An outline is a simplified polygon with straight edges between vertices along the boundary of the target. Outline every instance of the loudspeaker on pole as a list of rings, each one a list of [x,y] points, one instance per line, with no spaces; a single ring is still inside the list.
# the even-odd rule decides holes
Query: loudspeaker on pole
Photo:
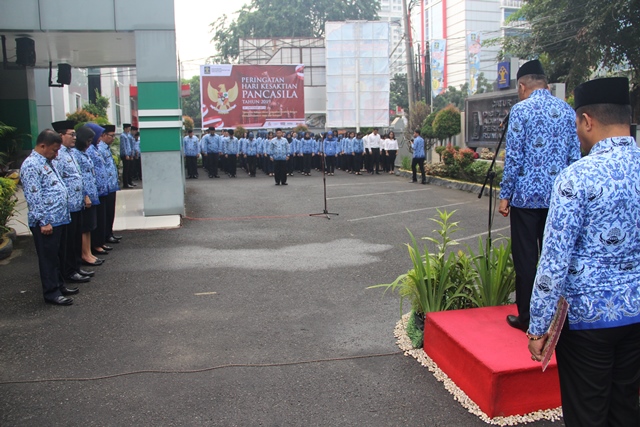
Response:
[[[23,66],[28,66],[32,67],[35,66],[36,60],[35,44],[34,40],[26,37],[22,37],[20,38],[16,38],[16,63]]]

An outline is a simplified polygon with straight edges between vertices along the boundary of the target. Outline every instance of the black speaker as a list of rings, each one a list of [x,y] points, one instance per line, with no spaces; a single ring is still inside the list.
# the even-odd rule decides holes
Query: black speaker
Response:
[[[58,70],[57,83],[65,85],[69,85],[71,82],[72,75],[71,74],[71,65],[63,63],[62,64],[58,64]]]
[[[36,60],[35,43],[33,39],[24,37],[20,38],[16,38],[16,57],[17,55],[16,63],[23,66],[35,66]]]

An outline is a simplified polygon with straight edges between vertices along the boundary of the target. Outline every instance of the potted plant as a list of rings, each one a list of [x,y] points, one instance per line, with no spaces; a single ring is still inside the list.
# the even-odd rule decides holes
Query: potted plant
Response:
[[[8,227],[8,223],[11,218],[16,212],[17,197],[15,196],[16,184],[12,179],[6,178],[0,178],[0,259],[4,259],[11,255],[13,248],[13,241],[16,235],[15,230]]]

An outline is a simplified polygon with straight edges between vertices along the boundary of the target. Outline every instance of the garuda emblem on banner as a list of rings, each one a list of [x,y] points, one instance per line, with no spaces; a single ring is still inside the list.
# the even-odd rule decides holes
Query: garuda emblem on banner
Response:
[[[227,90],[225,84],[219,84],[217,90],[212,87],[209,82],[207,90],[210,100],[216,104],[211,106],[214,110],[221,114],[227,114],[237,106],[231,104],[238,98],[238,87],[237,82],[231,89]]]

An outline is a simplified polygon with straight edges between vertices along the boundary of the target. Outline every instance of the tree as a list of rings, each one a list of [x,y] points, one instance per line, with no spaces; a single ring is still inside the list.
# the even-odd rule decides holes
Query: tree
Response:
[[[430,112],[430,107],[426,105],[426,103],[422,101],[417,101],[414,105],[413,110],[409,111],[409,116],[408,125],[405,129],[404,134],[405,139],[408,140],[412,139],[414,130],[421,129],[423,123]]]
[[[437,114],[436,112],[433,112],[427,116],[423,122],[421,129],[421,135],[424,139],[430,141],[437,138],[433,128],[433,123]]]
[[[525,58],[540,58],[551,81],[565,82],[567,86],[567,93],[571,93],[577,85],[587,80],[597,70],[600,75],[610,75],[619,74],[616,70],[627,68],[632,84],[632,99],[636,120],[640,118],[640,50],[637,45],[640,38],[640,2],[636,0],[611,0],[607,1],[589,0],[578,2],[567,0],[529,0],[519,11],[510,17],[510,21],[526,20],[530,26],[529,32],[503,39],[501,57],[510,55]]]
[[[83,104],[83,109],[97,117],[107,118],[107,110],[109,106],[110,102],[108,97],[102,96],[97,89],[95,90],[96,98],[95,102],[91,102]]]
[[[200,76],[197,75],[188,80],[183,79],[182,84],[190,84],[190,92],[189,96],[182,99],[182,104],[183,114],[192,118],[194,123],[195,128],[202,128],[201,102],[200,95]]]
[[[195,129],[194,128],[194,122],[192,118],[186,115],[183,115],[183,125],[186,131]]]
[[[243,6],[238,12],[238,16],[236,20],[229,22],[227,16],[223,15],[211,24],[215,46],[217,53],[216,60],[222,62],[234,62],[239,55],[239,38],[263,38],[322,37],[324,33],[324,24],[328,21],[363,20],[376,20],[379,7],[379,0],[263,0],[252,0],[250,4]]]
[[[409,104],[408,99],[407,76],[406,74],[397,74],[391,79],[390,86],[390,110],[395,110],[397,105],[404,109],[408,109]]]
[[[433,122],[433,130],[437,138],[440,140],[448,139],[448,142],[451,143],[451,138],[461,132],[461,119],[460,110],[453,105],[449,105],[437,113],[437,114]]]

